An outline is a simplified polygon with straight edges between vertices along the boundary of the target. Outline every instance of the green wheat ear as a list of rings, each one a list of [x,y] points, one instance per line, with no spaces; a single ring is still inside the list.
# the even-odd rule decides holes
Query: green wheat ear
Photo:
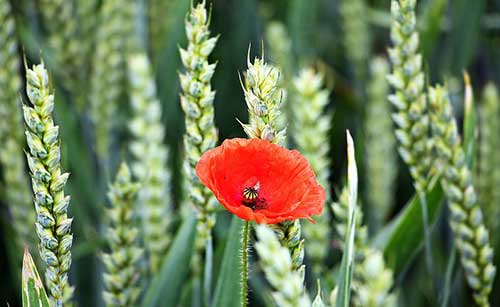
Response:
[[[63,173],[60,166],[61,152],[59,134],[59,127],[55,126],[52,116],[54,108],[54,95],[49,83],[49,76],[43,62],[38,65],[34,65],[32,69],[26,68],[26,91],[31,104],[24,104],[23,110],[26,127],[25,134],[29,150],[26,154],[32,180],[35,207],[37,216],[35,225],[37,234],[40,240],[40,257],[46,263],[45,277],[49,291],[57,307],[70,301],[73,292],[68,281],[68,274],[71,264],[71,250],[73,239],[71,228],[73,219],[68,217],[68,207],[70,203],[70,196],[65,196],[64,189],[70,173]]]
[[[48,33],[48,44],[53,53],[54,65],[63,84],[70,92],[74,93],[79,91],[83,77],[82,73],[83,55],[81,45],[78,39],[78,19],[74,12],[77,5],[76,1],[70,0],[40,0],[40,10],[42,14],[44,25]]]
[[[343,28],[343,44],[346,51],[346,55],[352,67],[353,74],[359,88],[366,79],[368,60],[370,53],[370,31],[367,20],[369,11],[365,0],[342,0],[340,3],[340,11]]]
[[[331,113],[325,111],[330,92],[324,88],[324,79],[322,74],[317,73],[311,68],[307,68],[302,70],[293,82],[294,88],[293,95],[294,99],[292,135],[298,150],[300,151],[309,162],[317,177],[319,182],[327,192],[328,196],[330,188],[328,181],[330,173],[329,144],[329,134],[331,126]],[[316,224],[305,223],[303,228],[306,239],[307,237],[306,246],[307,254],[311,261],[313,268],[317,274],[321,273],[323,261],[328,250],[328,246],[330,235],[329,218],[329,214],[328,210],[324,210],[323,214],[315,217]]]
[[[184,148],[186,156],[184,163],[184,170],[187,177],[189,196],[197,209],[198,221],[197,229],[198,233],[198,245],[203,245],[206,241],[211,239],[211,232],[216,222],[215,215],[216,201],[211,192],[201,184],[195,173],[195,168],[202,154],[216,145],[217,141],[217,130],[214,123],[214,102],[215,94],[210,83],[217,64],[209,64],[208,57],[217,43],[218,37],[210,37],[209,24],[209,18],[204,1],[191,9],[186,18],[185,27],[188,40],[188,47],[179,49],[184,71],[179,76],[182,92],[180,99],[185,116],[186,132],[184,138]]]
[[[133,31],[133,20],[134,4],[129,0],[107,0],[102,3],[98,18],[98,26],[96,36],[96,47],[93,63],[93,69],[91,79],[90,108],[91,118],[95,127],[95,138],[96,152],[98,157],[105,166],[109,153],[111,131],[114,125],[115,113],[118,108],[121,95],[125,94],[126,76],[126,61],[130,46],[129,36]]]
[[[16,234],[19,254],[22,253],[23,243],[34,249],[37,239],[33,227],[35,220],[35,214],[32,207],[31,191],[25,165],[23,150],[25,144],[23,132],[23,126],[19,95],[21,91],[21,79],[19,75],[20,64],[16,39],[15,24],[8,1],[0,0],[0,56],[0,115],[1,119],[0,124],[0,159],[5,187],[5,199],[12,217],[12,224]]]
[[[493,238],[498,237],[495,235],[498,224],[498,220],[500,217],[500,189],[498,188],[500,185],[500,140],[499,136],[500,128],[500,99],[497,87],[493,84],[489,82],[484,89],[482,96],[482,104],[480,108],[480,121],[479,130],[480,134],[479,149],[478,178],[478,201],[485,213],[485,222],[492,233]]]
[[[395,90],[394,94],[387,96],[397,110],[392,116],[397,127],[396,136],[398,143],[398,150],[404,162],[409,166],[415,187],[420,194],[425,191],[429,183],[428,179],[432,161],[431,146],[429,139],[429,121],[425,89],[425,80],[422,68],[422,55],[418,52],[419,40],[416,24],[415,10],[416,0],[392,0],[391,5],[392,22],[391,29],[391,39],[394,46],[388,50],[392,65],[392,72],[388,77],[389,82]]]
[[[449,202],[450,214],[450,226],[454,234],[454,242],[461,255],[461,262],[465,272],[469,286],[473,289],[475,302],[480,306],[489,306],[488,297],[491,291],[496,269],[493,263],[493,250],[490,245],[488,231],[483,222],[483,216],[480,208],[476,200],[476,193],[472,181],[472,175],[467,165],[465,155],[461,146],[461,141],[446,88],[438,86],[429,89],[430,112],[435,152],[436,150],[440,163],[443,164],[441,182]]]
[[[386,77],[389,72],[389,65],[384,58],[378,57],[372,60],[370,67],[371,77],[368,87],[368,101],[364,127],[365,135],[366,169],[366,176],[367,186],[366,195],[370,211],[369,213],[373,218],[373,223],[369,225],[375,229],[380,228],[383,224],[393,205],[394,186],[394,182],[397,172],[396,140],[393,133],[393,125],[391,119],[391,106],[387,99],[389,87]]]
[[[276,21],[272,21],[266,26],[265,36],[267,43],[267,48],[266,53],[272,61],[278,65],[280,69],[280,82],[279,86],[281,89],[280,93],[281,97],[281,110],[282,114],[279,117],[277,126],[282,128],[286,127],[293,117],[293,111],[295,108],[293,99],[289,99],[290,93],[293,87],[294,61],[292,50],[292,43],[288,33],[284,24]],[[290,136],[289,134],[287,142],[290,143]]]
[[[150,270],[153,275],[158,272],[161,266],[161,262],[164,257],[171,239],[168,229],[170,225],[172,212],[170,194],[170,185],[171,175],[167,165],[169,152],[163,141],[165,134],[165,128],[161,120],[161,105],[156,95],[156,87],[151,65],[145,53],[137,53],[130,56],[128,62],[130,95],[133,117],[129,125],[129,129],[134,138],[130,144],[129,148],[135,159],[132,165],[132,170],[134,174],[142,184],[137,200],[137,205],[143,213],[142,225],[146,250],[149,258]]]
[[[165,38],[172,26],[173,20],[172,16],[174,15],[171,12],[180,1],[176,0],[170,0],[166,1],[162,0],[150,0],[148,3],[148,10],[147,14],[149,29],[148,35],[151,46],[152,59],[154,63],[156,63],[165,41]]]
[[[133,210],[135,198],[139,189],[139,184],[132,181],[130,170],[125,163],[122,163],[116,176],[115,182],[109,188],[108,197],[110,202],[110,206],[108,210],[109,224],[107,231],[107,238],[111,252],[103,254],[102,258],[105,268],[105,272],[103,277],[106,288],[103,293],[103,296],[106,306],[134,306],[141,291],[138,282],[140,277],[139,262],[144,250],[138,247],[137,238],[139,233],[138,228],[134,227],[134,210]]]
[[[255,226],[257,238],[255,245],[255,249],[259,257],[259,263],[265,274],[267,279],[275,291],[272,294],[275,303],[279,306],[310,306],[311,302],[307,294],[304,290],[303,277],[302,273],[295,270],[295,266],[287,248],[283,247],[276,235],[271,229],[263,225]]]

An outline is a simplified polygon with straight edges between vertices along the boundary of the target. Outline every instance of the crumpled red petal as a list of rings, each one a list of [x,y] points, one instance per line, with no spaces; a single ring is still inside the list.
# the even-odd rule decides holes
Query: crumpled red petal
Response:
[[[197,175],[201,182],[212,191],[217,199],[227,210],[245,220],[251,220],[260,223],[272,224],[300,218],[305,218],[312,221],[311,216],[321,214],[325,200],[325,190],[318,184],[315,174],[306,159],[297,150],[290,150],[260,139],[248,139],[237,138],[226,140],[219,146],[204,153],[197,165],[196,170]],[[254,186],[259,183],[259,198],[263,200],[265,204],[264,208],[253,209],[243,204],[243,189]]]

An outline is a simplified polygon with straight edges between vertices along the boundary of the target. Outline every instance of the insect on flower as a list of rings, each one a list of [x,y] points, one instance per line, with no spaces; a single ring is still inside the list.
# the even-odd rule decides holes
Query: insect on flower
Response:
[[[325,199],[325,190],[318,184],[315,174],[306,159],[297,150],[289,150],[262,139],[245,139],[237,138],[224,141],[222,145],[204,153],[197,165],[196,172],[201,182],[211,190],[222,205],[230,212],[245,220],[253,220],[259,223],[275,224],[285,220],[294,220],[300,218],[306,218],[312,221],[311,215],[317,215],[321,213]]]

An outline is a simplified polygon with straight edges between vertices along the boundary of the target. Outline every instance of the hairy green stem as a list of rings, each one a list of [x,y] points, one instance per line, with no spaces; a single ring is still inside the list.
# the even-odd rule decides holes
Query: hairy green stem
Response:
[[[241,307],[247,307],[247,297],[248,287],[247,283],[248,279],[248,256],[249,234],[250,234],[249,227],[250,222],[246,220],[243,227],[242,235],[242,239],[241,262],[242,267],[241,280]]]

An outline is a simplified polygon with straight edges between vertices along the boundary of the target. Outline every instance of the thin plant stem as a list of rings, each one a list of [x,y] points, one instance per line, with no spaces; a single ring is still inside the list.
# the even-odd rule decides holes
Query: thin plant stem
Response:
[[[443,294],[442,298],[441,307],[445,307],[448,306],[449,299],[450,297],[450,293],[452,278],[456,260],[456,256],[457,252],[455,245],[453,245],[450,253],[450,257],[447,266],[445,274],[445,278]]]
[[[211,305],[211,296],[210,298],[211,290],[212,273],[213,255],[213,246],[212,235],[206,240],[205,251],[205,264],[204,269],[203,292],[203,305],[207,307]]]
[[[249,221],[245,221],[243,228],[242,236],[242,240],[241,263],[242,267],[241,282],[242,286],[241,291],[241,307],[247,307],[247,292],[248,284],[247,286],[248,274],[248,255],[249,233]]]
[[[425,256],[426,266],[429,273],[433,275],[433,266],[431,250],[431,236],[429,231],[429,227],[428,210],[425,192],[423,191],[418,191],[421,207],[423,224],[425,241]]]

